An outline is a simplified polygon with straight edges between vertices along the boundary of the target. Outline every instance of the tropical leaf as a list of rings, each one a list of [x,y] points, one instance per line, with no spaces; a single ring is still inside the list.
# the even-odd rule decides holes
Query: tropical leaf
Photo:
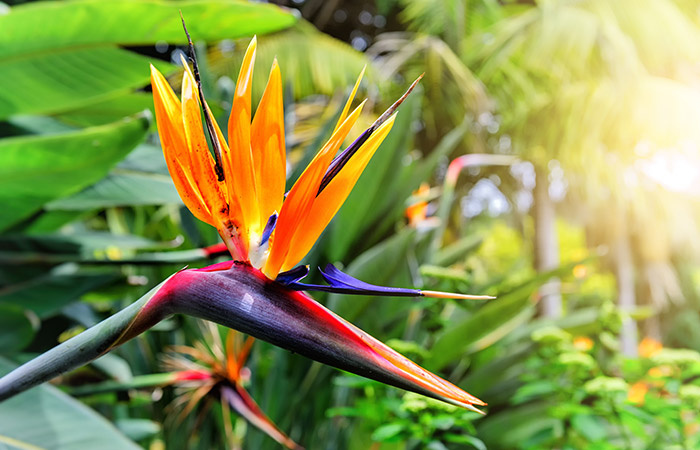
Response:
[[[123,120],[115,123],[74,132],[56,135],[18,137],[0,140],[0,202],[3,206],[3,213],[0,217],[0,231],[38,211],[45,204],[53,200],[72,194],[102,178],[109,169],[133,149],[144,137],[148,128],[148,120],[142,117],[136,117]]]
[[[79,210],[126,206],[176,204],[181,204],[181,200],[169,176],[143,172],[131,172],[119,169],[115,169],[97,183],[72,196],[51,202],[46,206],[48,210]]]
[[[424,100],[423,117],[430,134],[434,136],[440,136],[463,121],[467,114],[474,120],[491,109],[492,104],[481,81],[461,59],[459,55],[443,41],[435,36],[409,33],[394,32],[381,34],[375,43],[368,51],[369,56],[378,59],[380,65],[383,69],[383,76],[388,77],[400,74],[409,79],[414,79],[423,73]],[[439,109],[431,105],[440,105]]]
[[[154,249],[165,246],[155,241],[139,236],[87,230],[80,230],[74,232],[27,235],[11,234],[0,236],[0,250],[7,252],[36,252],[72,254],[87,256],[93,256],[97,253],[104,252],[112,248],[117,248],[121,251],[148,249]]]
[[[184,1],[172,2],[160,0],[144,0],[136,2],[128,0],[77,0],[73,1],[51,1],[31,3],[12,7],[7,14],[0,16],[0,53],[3,58],[22,56],[26,58],[29,53],[76,46],[93,46],[97,44],[144,45],[162,41],[177,44],[188,43],[183,31],[179,11],[187,19],[190,32],[193,36],[209,41],[231,39],[276,31],[292,25],[297,19],[290,13],[271,5],[224,0]]]
[[[52,270],[48,273],[43,273],[20,283],[5,285],[0,294],[0,305],[12,305],[30,310],[41,318],[46,318],[56,314],[65,306],[80,299],[83,294],[115,282],[124,276],[113,271],[94,271],[80,270],[74,265],[64,265]]]
[[[437,338],[431,349],[431,356],[426,366],[437,370],[465,355],[475,352],[493,344],[524,323],[534,314],[535,303],[532,298],[538,287],[553,277],[571,270],[572,265],[565,265],[556,270],[540,273],[508,292],[500,295],[497,299],[488,302],[474,313],[459,321],[454,321]]]
[[[122,161],[105,177],[96,183],[71,196],[55,200],[46,205],[46,210],[81,210],[125,206],[175,204],[181,206],[182,202],[171,180],[161,149],[148,144],[141,144]]]
[[[50,114],[84,106],[94,102],[102,101],[118,93],[124,93],[144,85],[148,79],[148,58],[114,47],[104,46],[94,48],[54,49],[49,52],[36,55],[21,55],[0,59],[0,73],[9,89],[4,89],[0,94],[0,119],[19,114]],[[162,62],[152,61],[159,69],[166,72],[171,71],[174,67]]]
[[[114,96],[98,102],[94,102],[82,108],[75,109],[58,115],[60,120],[70,125],[78,127],[87,127],[107,124],[118,120],[124,117],[136,114],[145,110],[150,110],[154,114],[152,94],[143,92],[134,92],[127,94],[120,92]]]
[[[39,449],[66,450],[95,449],[115,450],[140,449],[138,445],[128,439],[100,415],[52,386],[43,385],[0,403],[0,447],[15,450],[35,450]],[[13,369],[13,365],[0,358],[0,374],[4,374]]]
[[[469,35],[491,23],[501,16],[501,5],[495,0],[417,0],[400,0],[403,9],[400,15],[401,20],[406,24],[408,29],[422,33],[441,37],[454,49],[458,51],[464,37]]]
[[[17,305],[9,305],[0,303],[0,329],[3,331],[0,334],[0,354],[7,355],[17,351],[23,350],[31,341],[35,333],[35,327],[25,309]]]
[[[351,86],[363,68],[369,61],[367,57],[347,44],[317,31],[314,27],[305,22],[301,22],[286,31],[258,37],[256,70],[254,74],[253,99],[259,99],[265,86],[273,59],[277,59],[282,71],[282,76],[294,97],[298,99],[311,95],[322,94],[331,95],[340,87]],[[209,69],[214,75],[235,78],[240,67],[241,56],[245,49],[245,45],[236,45],[232,53],[228,47],[215,47],[210,50],[208,57]],[[371,67],[366,76],[371,80],[373,76]]]
[[[560,420],[550,416],[547,411],[554,405],[538,402],[510,408],[481,422],[479,428],[479,436],[489,448],[515,448],[538,433],[550,431],[561,424]],[[508,430],[507,434],[504,430]]]
[[[0,119],[16,114],[39,113],[54,113],[113,99],[115,94],[124,93],[147,84],[149,59],[116,47],[119,45],[146,45],[161,41],[179,44],[186,43],[178,10],[191,22],[190,29],[196,39],[219,40],[275,31],[291,25],[295,22],[294,16],[271,5],[232,2],[223,0],[170,2],[159,0],[151,0],[136,2],[125,0],[100,1],[96,0],[62,2],[52,1],[31,3],[10,8],[8,13],[0,17],[0,72],[6,86],[13,86],[0,92]],[[157,61],[151,61],[163,71],[167,71],[173,67]]]

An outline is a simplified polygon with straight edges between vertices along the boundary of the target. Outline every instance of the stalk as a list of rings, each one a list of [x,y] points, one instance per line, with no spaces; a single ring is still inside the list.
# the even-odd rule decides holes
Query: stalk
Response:
[[[0,402],[32,387],[50,380],[55,377],[90,362],[106,353],[117,345],[126,341],[124,337],[131,332],[130,337],[134,337],[157,323],[165,317],[163,314],[153,314],[146,309],[147,304],[167,281],[165,281],[137,301],[126,308],[105,320],[37,357],[14,370],[0,379]],[[134,327],[137,317],[141,317],[141,322]],[[139,333],[133,334],[138,329]]]
[[[427,371],[325,308],[303,292],[295,291],[268,279],[258,269],[231,261],[200,269],[183,270],[175,274],[135,303],[101,323],[32,360],[0,379],[0,401],[79,366],[87,363],[136,336],[172,314],[185,314],[211,321],[242,332],[323,363],[391,385],[476,411],[473,404],[480,405],[484,403],[448,382]]]

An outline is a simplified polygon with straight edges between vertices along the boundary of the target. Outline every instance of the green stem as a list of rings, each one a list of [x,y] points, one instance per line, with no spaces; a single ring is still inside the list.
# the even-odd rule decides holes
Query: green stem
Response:
[[[133,389],[138,389],[162,386],[172,384],[176,380],[177,372],[169,372],[167,373],[160,373],[136,376],[126,381],[115,381],[111,380],[84,386],[75,387],[68,390],[68,393],[73,396],[88,396],[110,392],[123,391]]]
[[[194,249],[166,252],[148,253],[125,259],[102,259],[86,258],[82,256],[74,254],[59,254],[35,252],[24,252],[0,251],[0,263],[13,265],[16,264],[57,264],[71,262],[94,265],[121,265],[125,264],[134,265],[156,265],[170,263],[186,263],[208,259],[209,256],[205,253],[203,249]]]
[[[120,344],[126,332],[131,332],[130,327],[137,316],[165,282],[157,286],[139,300],[102,322],[97,326],[90,328],[76,336],[17,368],[0,379],[0,401],[8,398],[38,384],[48,381],[61,374],[88,363]],[[149,328],[161,319],[154,317],[142,322],[140,326]]]

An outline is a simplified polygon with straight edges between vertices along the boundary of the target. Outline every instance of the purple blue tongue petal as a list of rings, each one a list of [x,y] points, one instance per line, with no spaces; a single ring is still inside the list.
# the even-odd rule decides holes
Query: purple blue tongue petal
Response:
[[[413,297],[423,295],[420,290],[379,286],[364,282],[344,273],[331,264],[328,264],[324,270],[320,269],[322,275],[329,285],[320,285],[301,283],[296,280],[294,282],[288,283],[288,287],[297,290],[311,290],[338,293],[362,295],[392,296]]]
[[[277,277],[275,281],[284,285],[290,286],[291,285],[298,284],[297,282],[307,276],[309,272],[309,265],[304,265],[302,266],[298,266],[288,271],[280,273]]]

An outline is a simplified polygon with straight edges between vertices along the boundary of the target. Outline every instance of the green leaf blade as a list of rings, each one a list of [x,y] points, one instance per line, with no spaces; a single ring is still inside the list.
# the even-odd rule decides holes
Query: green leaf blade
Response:
[[[184,45],[187,41],[183,32],[179,13],[180,9],[187,22],[190,32],[194,39],[212,41],[237,38],[276,31],[291,26],[297,19],[291,14],[273,5],[218,0],[173,2],[161,0],[145,0],[136,2],[125,0],[84,0],[80,1],[51,1],[31,3],[11,8],[9,14],[0,17],[0,54],[4,60],[15,56],[68,47],[85,47],[108,44],[127,45],[144,45],[161,41]]]
[[[0,217],[0,231],[5,229],[38,211],[45,204],[53,200],[70,195],[94,183],[103,177],[107,171],[143,140],[148,129],[148,121],[143,117],[135,117],[105,126],[91,128],[75,132],[48,136],[29,136],[0,140],[0,202],[3,206],[3,213]]]
[[[89,48],[69,48],[57,49],[49,53],[31,54],[20,55],[14,58],[0,59],[0,73],[7,88],[0,91],[0,118],[21,114],[51,114],[74,108],[79,108],[147,84],[150,76],[148,67],[151,59],[111,46]],[[158,61],[152,61],[162,71],[170,71],[174,66]]]
[[[74,450],[99,448],[104,450],[139,449],[137,445],[128,439],[101,416],[87,407],[51,386],[43,385],[2,402],[0,406],[0,446],[7,445],[11,448],[24,449],[53,449],[57,450],[68,449]],[[4,374],[12,370],[12,365],[0,359],[0,374]]]

